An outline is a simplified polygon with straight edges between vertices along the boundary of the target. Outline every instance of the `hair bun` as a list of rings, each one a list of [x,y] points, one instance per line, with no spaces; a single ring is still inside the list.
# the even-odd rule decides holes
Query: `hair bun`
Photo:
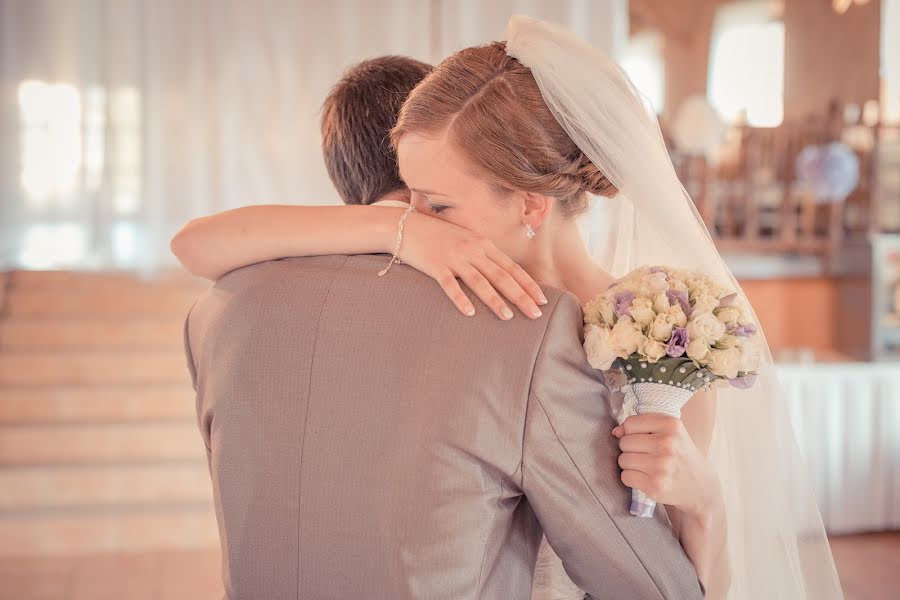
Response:
[[[583,183],[584,191],[590,194],[599,196],[612,197],[618,193],[618,190],[606,176],[593,163],[587,156],[582,153],[581,159],[577,173]]]

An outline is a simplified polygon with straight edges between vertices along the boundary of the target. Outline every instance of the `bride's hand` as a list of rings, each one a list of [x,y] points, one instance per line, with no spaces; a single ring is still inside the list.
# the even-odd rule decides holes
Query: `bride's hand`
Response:
[[[474,315],[475,307],[463,291],[457,279],[461,279],[475,294],[503,320],[512,318],[513,314],[501,295],[510,301],[529,317],[538,318],[542,314],[537,305],[548,303],[542,291],[529,274],[487,239],[457,225],[422,214],[414,213],[408,218],[399,255],[402,261],[435,279],[459,310],[469,316]]]
[[[688,515],[701,517],[720,501],[720,488],[713,468],[695,445],[680,419],[660,413],[649,413],[629,417],[613,430],[613,435],[619,439],[620,453],[618,464],[622,468],[621,479],[626,486],[642,490],[658,503],[674,506]]]

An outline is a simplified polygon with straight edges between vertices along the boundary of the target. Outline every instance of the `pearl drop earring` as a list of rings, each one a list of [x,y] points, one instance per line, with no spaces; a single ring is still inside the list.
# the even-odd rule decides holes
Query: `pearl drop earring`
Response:
[[[526,236],[529,240],[533,239],[536,235],[536,233],[531,224],[525,224],[525,234]]]

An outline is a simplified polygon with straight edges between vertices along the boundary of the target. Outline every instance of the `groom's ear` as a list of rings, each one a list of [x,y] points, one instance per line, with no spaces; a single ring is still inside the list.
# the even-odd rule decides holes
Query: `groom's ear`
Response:
[[[532,225],[532,227],[537,228],[541,226],[549,215],[556,200],[555,198],[541,194],[527,192],[523,192],[523,221]]]

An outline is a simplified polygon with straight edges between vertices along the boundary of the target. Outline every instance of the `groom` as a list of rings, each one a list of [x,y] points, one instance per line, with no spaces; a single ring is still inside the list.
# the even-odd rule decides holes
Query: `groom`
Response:
[[[501,321],[483,306],[474,317],[461,316],[431,279],[403,265],[382,279],[376,276],[387,257],[367,255],[288,259],[241,268],[223,277],[195,303],[185,327],[188,361],[196,390],[199,426],[207,449],[221,539],[226,597],[278,599],[410,598],[527,600],[531,594],[534,563],[543,530],[574,582],[595,598],[702,598],[695,571],[669,528],[663,509],[647,520],[628,514],[630,492],[619,480],[617,444],[602,382],[586,362],[581,344],[581,312],[576,298],[548,288],[544,318]],[[339,189],[381,189],[383,195],[400,191],[365,179],[369,164],[380,164],[383,149],[377,143],[353,159],[359,168],[331,173]],[[369,114],[394,119],[383,104],[371,104]],[[362,70],[360,84],[386,74]],[[353,103],[378,95],[376,91],[353,96]]]

